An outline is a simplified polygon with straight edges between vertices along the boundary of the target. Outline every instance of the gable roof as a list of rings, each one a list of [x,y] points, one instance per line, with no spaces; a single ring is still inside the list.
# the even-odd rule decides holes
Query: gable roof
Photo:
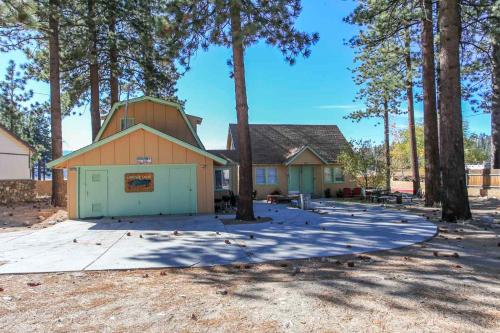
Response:
[[[143,124],[138,124],[124,130],[114,134],[99,141],[93,143],[87,146],[59,158],[48,163],[47,166],[48,168],[52,168],[60,164],[103,145],[117,139],[127,135],[133,132],[141,129],[149,132],[169,141],[170,141],[199,154],[207,157],[217,162],[222,164],[226,164],[226,160],[220,157],[210,153],[205,150],[201,149],[183,141]]]
[[[128,100],[128,104],[137,103],[137,102],[148,101],[165,105],[172,107],[178,110],[186,123],[189,129],[196,141],[202,149],[205,149],[202,143],[188,118],[186,114],[183,110],[180,104],[162,99],[148,96],[143,96]],[[95,142],[99,141],[105,129],[108,125],[115,111],[121,107],[126,105],[127,101],[126,100],[115,103],[110,111],[106,117],[94,141]]]
[[[329,163],[319,155],[315,150],[308,146],[304,146],[300,148],[293,151],[292,151],[289,157],[285,162],[285,165],[289,165],[293,163],[298,157],[306,151],[309,151],[319,159],[322,163],[327,164]]]
[[[14,139],[27,148],[31,151],[35,151],[34,147],[20,137],[15,133],[11,131],[6,127],[0,123],[0,129],[1,129]]]
[[[209,150],[207,151],[226,160],[231,163],[237,164],[239,160],[239,156],[237,151],[235,150]]]
[[[302,150],[309,149],[319,158],[325,163],[335,163],[344,146],[348,145],[347,141],[336,125],[282,125],[260,124],[250,124],[249,126],[252,149],[252,159],[254,164],[284,164],[292,157]],[[236,150],[238,149],[238,141],[236,124],[229,124],[229,132]]]

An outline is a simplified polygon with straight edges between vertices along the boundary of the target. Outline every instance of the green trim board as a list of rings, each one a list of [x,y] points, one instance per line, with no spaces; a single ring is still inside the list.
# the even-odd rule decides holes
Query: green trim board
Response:
[[[114,134],[102,140],[93,143],[87,146],[59,158],[48,163],[47,166],[48,168],[52,168],[57,165],[103,145],[141,129],[147,131],[160,137],[166,140],[170,141],[199,154],[207,157],[223,165],[226,165],[226,160],[197,147],[159,131],[141,123],[133,126],[127,129],[120,132]]]
[[[294,162],[305,150],[308,150],[316,156],[319,160],[325,164],[328,164],[326,160],[325,160],[312,148],[308,146],[304,146],[296,153],[286,161],[285,162],[284,164],[287,166]]]
[[[198,136],[196,132],[193,128],[187,117],[180,104],[168,101],[161,99],[148,96],[142,96],[125,101],[121,101],[114,104],[112,108],[106,117],[104,122],[101,127],[94,141],[94,143],[99,141],[103,133],[114,113],[118,108],[127,104],[135,103],[143,101],[148,101],[165,105],[170,106],[178,110],[181,114],[183,118],[195,139],[201,148],[205,150],[205,148]]]

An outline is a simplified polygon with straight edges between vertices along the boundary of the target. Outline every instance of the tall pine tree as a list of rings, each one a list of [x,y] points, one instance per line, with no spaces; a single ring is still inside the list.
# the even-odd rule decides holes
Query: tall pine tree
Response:
[[[440,97],[440,146],[443,189],[442,206],[442,217],[444,221],[455,222],[459,219],[469,219],[471,215],[467,192],[465,176],[464,145],[462,124],[461,101],[460,60],[459,50],[461,25],[459,3],[455,0],[442,0],[439,2],[440,52],[439,58],[440,64],[440,76],[441,82],[439,87]]]
[[[248,106],[246,92],[244,61],[244,55],[245,49],[261,40],[279,49],[290,64],[294,64],[298,56],[310,56],[310,46],[318,40],[319,36],[298,31],[295,27],[295,22],[301,12],[301,0],[281,1],[257,0],[220,0],[212,1],[208,0],[175,2],[171,3],[171,11],[176,14],[171,22],[167,22],[165,26],[170,27],[172,23],[181,37],[175,39],[183,41],[182,51],[179,56],[180,62],[189,68],[189,58],[200,47],[206,49],[211,44],[222,45],[232,49],[232,58],[230,62],[232,68],[232,76],[234,80],[237,118],[238,119],[237,130],[239,158],[239,194],[237,218],[244,220],[254,220],[252,197],[253,187],[251,143],[248,122]]]

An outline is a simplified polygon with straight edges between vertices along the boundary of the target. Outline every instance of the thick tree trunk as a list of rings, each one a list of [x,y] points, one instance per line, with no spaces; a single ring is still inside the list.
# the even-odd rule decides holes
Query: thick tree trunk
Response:
[[[467,193],[465,173],[464,150],[461,107],[460,63],[459,59],[460,25],[460,19],[459,4],[457,0],[441,0],[439,21],[440,29],[440,66],[441,74],[440,97],[440,150],[443,162],[441,166],[443,179],[442,216],[444,221],[455,222],[459,219],[469,219],[471,215]]]
[[[491,122],[491,167],[495,169],[500,169],[500,35],[497,33],[492,36],[493,50],[492,57],[493,61],[492,76],[492,99]]]
[[[408,27],[405,31],[405,52],[406,74],[406,86],[408,110],[408,121],[410,145],[412,169],[413,195],[415,195],[419,192],[420,184],[419,165],[417,147],[415,128],[414,107],[413,87],[412,68],[410,37],[410,32]]]
[[[241,28],[240,8],[239,1],[233,0],[231,3],[231,24],[232,42],[233,64],[233,71],[235,87],[237,122],[237,130],[239,161],[240,165],[239,170],[239,193],[238,208],[236,218],[243,220],[254,220],[253,203],[252,195],[253,189],[252,160],[250,134],[248,122],[248,109],[246,91],[244,63],[244,59],[243,38]]]
[[[119,101],[119,92],[118,69],[118,54],[116,40],[116,4],[114,0],[109,0],[108,17],[108,26],[109,32],[108,36],[109,52],[110,74],[109,80],[110,92],[110,108]]]
[[[421,37],[422,51],[422,71],[423,93],[424,123],[424,140],[425,162],[425,205],[430,207],[436,203],[440,202],[441,184],[440,163],[438,131],[438,124],[436,104],[435,64],[433,22],[432,0],[424,0],[425,10],[425,16],[422,23],[423,24]]]
[[[59,20],[58,16],[60,11],[58,0],[49,0],[50,9],[49,20],[49,77],[50,91],[51,113],[51,132],[52,154],[52,159],[56,159],[62,156],[62,120],[60,94],[60,66],[59,43]],[[60,207],[65,205],[64,186],[64,181],[63,170],[59,169],[52,169],[52,196],[51,201],[52,205]]]
[[[98,41],[97,30],[95,21],[96,13],[96,5],[95,0],[88,0],[87,4],[88,6],[88,25],[90,41],[90,82],[91,98],[90,109],[91,117],[92,137],[94,141],[101,127],[99,99],[99,76],[98,53]]]
[[[384,99],[384,144],[386,164],[386,175],[385,180],[386,184],[386,188],[389,192],[391,189],[390,183],[391,181],[391,161],[390,150],[389,127],[389,116],[388,103],[387,99]]]

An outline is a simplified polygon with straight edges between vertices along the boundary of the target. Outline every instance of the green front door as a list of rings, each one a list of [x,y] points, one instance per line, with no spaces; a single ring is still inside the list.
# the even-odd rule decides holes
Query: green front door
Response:
[[[301,182],[301,193],[308,194],[312,194],[314,191],[314,167],[312,166],[302,166],[301,169],[302,173]]]
[[[300,175],[301,171],[300,167],[294,166],[290,166],[292,167],[289,167],[288,190],[291,191],[295,191],[300,192],[300,185],[301,181],[300,180]]]
[[[106,170],[85,170],[85,192],[84,211],[82,215],[86,217],[94,217],[105,216],[107,215],[108,199],[108,174]]]
[[[290,166],[288,172],[289,172],[288,185],[288,191],[297,191],[301,193],[308,194],[312,194],[314,191],[314,166]]]
[[[171,214],[190,213],[195,213],[196,209],[195,205],[196,199],[196,186],[194,182],[196,169],[194,168],[181,166],[179,167],[172,167],[169,171],[169,177],[170,201],[168,205]]]

